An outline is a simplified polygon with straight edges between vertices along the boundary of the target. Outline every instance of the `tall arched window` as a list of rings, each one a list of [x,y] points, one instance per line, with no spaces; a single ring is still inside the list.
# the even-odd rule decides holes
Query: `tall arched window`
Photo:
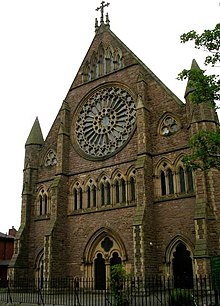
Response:
[[[136,193],[135,182],[135,180],[133,176],[130,178],[130,199],[131,201],[135,201],[136,197]]]
[[[116,203],[119,203],[120,202],[119,193],[119,184],[118,180],[116,180],[115,185],[115,191]]]
[[[96,207],[97,203],[96,204],[96,199],[97,195],[96,197],[97,192],[96,191],[96,187],[94,184],[92,188],[93,200],[93,207]]]
[[[180,192],[184,192],[186,191],[185,184],[185,174],[184,170],[180,165],[179,170],[179,188]]]
[[[168,180],[169,194],[174,194],[174,185],[173,178],[173,174],[171,170],[172,169],[168,169],[167,174]]]
[[[48,198],[46,194],[45,193],[43,197],[44,207],[44,214],[47,214],[48,210]]]
[[[193,192],[194,190],[193,177],[192,170],[189,168],[188,167],[186,171],[187,179],[187,185],[188,189],[187,187],[187,192]]]
[[[82,209],[83,205],[83,194],[81,186],[79,189],[79,208]]]
[[[106,74],[106,59],[104,55],[102,57],[102,73],[103,75]]]
[[[106,184],[106,195],[107,205],[110,205],[111,203],[111,197],[110,190],[111,192],[110,184],[108,181]]]
[[[95,60],[95,76],[96,78],[99,77],[99,63],[97,57]]]
[[[110,72],[113,72],[114,70],[114,61],[112,53],[110,55]]]
[[[43,200],[42,195],[39,195],[39,215],[42,215],[43,213]]]
[[[37,206],[38,204],[37,210],[37,214],[40,215],[47,215],[49,212],[48,197],[47,192],[43,189],[41,189],[38,195]]]
[[[161,187],[161,193],[162,195],[166,195],[166,180],[164,171],[161,171],[160,173]]]
[[[118,70],[119,69],[123,68],[122,67],[122,62],[120,57],[118,54],[117,59]]]
[[[87,207],[90,208],[91,206],[91,189],[92,188],[88,187],[87,192]]]
[[[78,201],[77,190],[76,188],[73,189],[74,203],[74,210],[77,210],[78,209],[77,204]]]
[[[101,205],[104,206],[105,204],[105,190],[104,185],[102,182],[100,185],[101,199]]]
[[[125,203],[126,201],[126,184],[124,179],[122,177],[121,182],[121,191],[122,203]]]

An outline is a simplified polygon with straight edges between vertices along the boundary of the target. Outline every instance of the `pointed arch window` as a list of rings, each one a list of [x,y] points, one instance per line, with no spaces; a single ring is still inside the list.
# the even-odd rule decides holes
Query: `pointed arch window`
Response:
[[[171,170],[172,169],[168,169],[167,174],[168,180],[169,194],[174,194],[174,185],[173,178],[173,174]]]
[[[113,72],[114,70],[114,61],[112,53],[110,53],[110,72]]]
[[[81,186],[79,189],[79,208],[82,209],[83,205],[83,194]]]
[[[192,171],[189,167],[186,169],[187,181],[187,185],[188,189],[187,187],[187,192],[189,192],[189,193],[194,191],[193,176]]]
[[[164,171],[161,171],[160,173],[161,187],[161,193],[162,195],[166,195],[166,179]]]
[[[42,195],[39,195],[39,214],[42,215],[43,213],[43,200]]]
[[[100,186],[101,198],[101,205],[104,206],[105,204],[105,190],[104,185],[102,182]]]
[[[120,202],[119,193],[119,184],[118,180],[116,180],[115,185],[115,192],[116,200],[116,204]]]
[[[111,203],[111,197],[110,190],[111,192],[110,184],[108,181],[106,184],[106,196],[107,200],[106,198],[107,202],[107,205],[110,205]]]
[[[136,193],[135,182],[135,180],[133,176],[130,178],[130,199],[131,201],[135,201],[136,197]]]
[[[88,187],[87,192],[87,207],[90,208],[91,206],[91,189],[92,188]]]
[[[77,194],[77,190],[75,187],[73,191],[74,201],[74,210],[77,210],[78,207],[77,206],[78,199],[76,198],[78,198]]]
[[[95,77],[98,78],[99,76],[99,63],[97,58],[96,57],[95,64]]]
[[[121,194],[122,199],[122,203],[125,203],[126,201],[126,184],[124,179],[122,177],[121,182],[121,190],[122,196]]]
[[[117,61],[118,69],[121,69],[122,67],[122,61],[120,56],[118,55],[117,57]]]
[[[186,191],[185,184],[185,174],[184,170],[180,165],[179,170],[179,188],[181,193],[185,192]]]
[[[102,57],[102,74],[106,74],[106,59],[104,55]]]
[[[37,210],[37,214],[41,216],[43,215],[47,215],[49,213],[48,196],[47,192],[43,189],[41,189],[38,195],[38,201],[37,199],[38,205]]]
[[[48,212],[48,198],[46,194],[45,193],[43,197],[44,207],[44,214],[47,214]]]
[[[94,184],[92,189],[93,199],[93,207],[96,207],[97,205],[96,199],[97,197],[96,187]]]

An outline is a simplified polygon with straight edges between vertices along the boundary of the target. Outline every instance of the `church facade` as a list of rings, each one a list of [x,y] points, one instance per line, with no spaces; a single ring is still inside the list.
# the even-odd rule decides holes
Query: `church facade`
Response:
[[[85,277],[94,278],[96,282],[104,282],[110,275],[111,266],[120,262],[125,267],[126,271],[136,276],[157,275],[173,276],[180,279],[184,274],[191,279],[197,274],[205,274],[210,272],[210,257],[219,254],[219,220],[220,198],[219,173],[214,170],[205,173],[198,170],[193,172],[183,164],[182,159],[189,151],[188,142],[191,136],[201,129],[216,129],[218,121],[215,111],[204,105],[195,106],[189,100],[190,93],[187,88],[185,104],[178,99],[154,74],[110,29],[108,14],[104,21],[102,8],[100,23],[96,22],[96,34],[63,103],[45,141],[37,118],[34,123],[25,145],[24,177],[23,182],[21,224],[15,240],[15,248],[8,275],[13,278],[20,277]]]

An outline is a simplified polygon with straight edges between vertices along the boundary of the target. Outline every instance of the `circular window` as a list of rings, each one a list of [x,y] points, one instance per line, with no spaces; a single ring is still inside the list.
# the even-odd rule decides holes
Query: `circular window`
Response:
[[[114,86],[109,86],[98,90],[92,94],[85,100],[83,102],[76,115],[74,126],[75,134],[75,139],[79,147],[83,154],[88,156],[88,158],[100,159],[107,158],[114,154],[125,145],[135,129],[136,121],[136,107],[133,98],[129,92],[123,88]]]
[[[165,136],[169,136],[176,133],[179,129],[179,125],[177,121],[173,117],[169,116],[167,116],[162,122],[160,130],[161,135]]]

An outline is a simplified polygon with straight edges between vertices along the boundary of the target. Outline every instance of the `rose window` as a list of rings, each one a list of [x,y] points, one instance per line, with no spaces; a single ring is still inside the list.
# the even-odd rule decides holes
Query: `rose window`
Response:
[[[82,151],[91,157],[100,158],[107,157],[118,151],[128,140],[135,128],[136,120],[136,110],[134,101],[131,95],[124,88],[112,87],[103,88],[92,94],[86,101],[79,110],[75,125],[75,130],[77,142]]]

